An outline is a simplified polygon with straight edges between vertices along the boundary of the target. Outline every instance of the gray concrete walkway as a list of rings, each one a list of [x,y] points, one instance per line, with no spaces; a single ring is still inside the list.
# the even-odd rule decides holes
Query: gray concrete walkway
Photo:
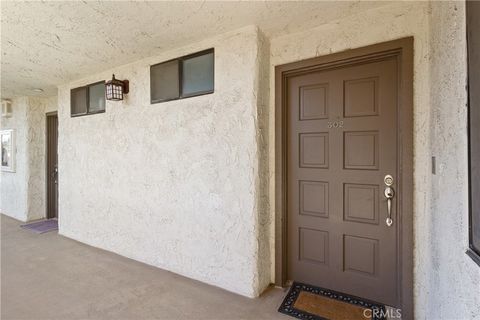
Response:
[[[61,236],[54,232],[38,235],[30,231],[21,229],[20,222],[2,215],[1,220],[1,320],[12,319],[292,319],[276,312],[285,294],[281,289],[270,289],[257,299],[250,299],[153,267],[114,254],[88,246]]]

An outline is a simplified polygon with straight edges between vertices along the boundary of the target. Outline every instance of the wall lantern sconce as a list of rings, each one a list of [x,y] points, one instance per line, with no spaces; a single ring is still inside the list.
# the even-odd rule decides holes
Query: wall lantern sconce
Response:
[[[106,89],[106,99],[108,100],[115,101],[119,101],[123,100],[123,96],[124,94],[128,94],[129,90],[129,81],[127,80],[121,80],[115,79],[114,73],[112,76],[112,80],[108,81],[105,85]]]

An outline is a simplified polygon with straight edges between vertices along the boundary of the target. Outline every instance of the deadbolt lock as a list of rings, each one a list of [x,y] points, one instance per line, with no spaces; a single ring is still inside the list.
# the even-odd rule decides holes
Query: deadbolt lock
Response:
[[[392,176],[390,175],[386,175],[384,178],[384,182],[386,186],[392,186],[394,181]]]

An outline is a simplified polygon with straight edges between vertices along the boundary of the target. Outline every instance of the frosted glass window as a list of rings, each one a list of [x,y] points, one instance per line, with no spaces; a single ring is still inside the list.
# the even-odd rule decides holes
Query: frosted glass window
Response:
[[[81,87],[75,88],[71,90],[71,117],[105,112],[105,84],[103,81]]]
[[[214,49],[210,49],[158,64],[150,66],[151,103],[155,103],[213,93],[214,89]]]
[[[151,99],[152,103],[157,102],[165,101],[179,98],[179,72],[178,70],[179,62],[180,61],[176,60],[171,61],[152,66],[150,72],[151,70]]]
[[[88,108],[90,113],[100,112],[105,110],[105,85],[104,82],[89,86],[89,106]]]
[[[183,60],[182,71],[183,71],[182,78],[182,95],[186,96],[210,92],[214,90],[214,54],[212,52],[206,54],[190,58]]]
[[[77,115],[86,114],[87,112],[87,89],[86,87],[82,87],[80,88],[72,89],[71,92],[71,115]]]

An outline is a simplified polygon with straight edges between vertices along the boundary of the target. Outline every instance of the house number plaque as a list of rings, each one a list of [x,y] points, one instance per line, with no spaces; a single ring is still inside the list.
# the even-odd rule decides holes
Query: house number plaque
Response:
[[[338,121],[329,121],[327,125],[329,129],[334,128],[343,128],[344,124],[344,121],[340,121],[342,120]]]

